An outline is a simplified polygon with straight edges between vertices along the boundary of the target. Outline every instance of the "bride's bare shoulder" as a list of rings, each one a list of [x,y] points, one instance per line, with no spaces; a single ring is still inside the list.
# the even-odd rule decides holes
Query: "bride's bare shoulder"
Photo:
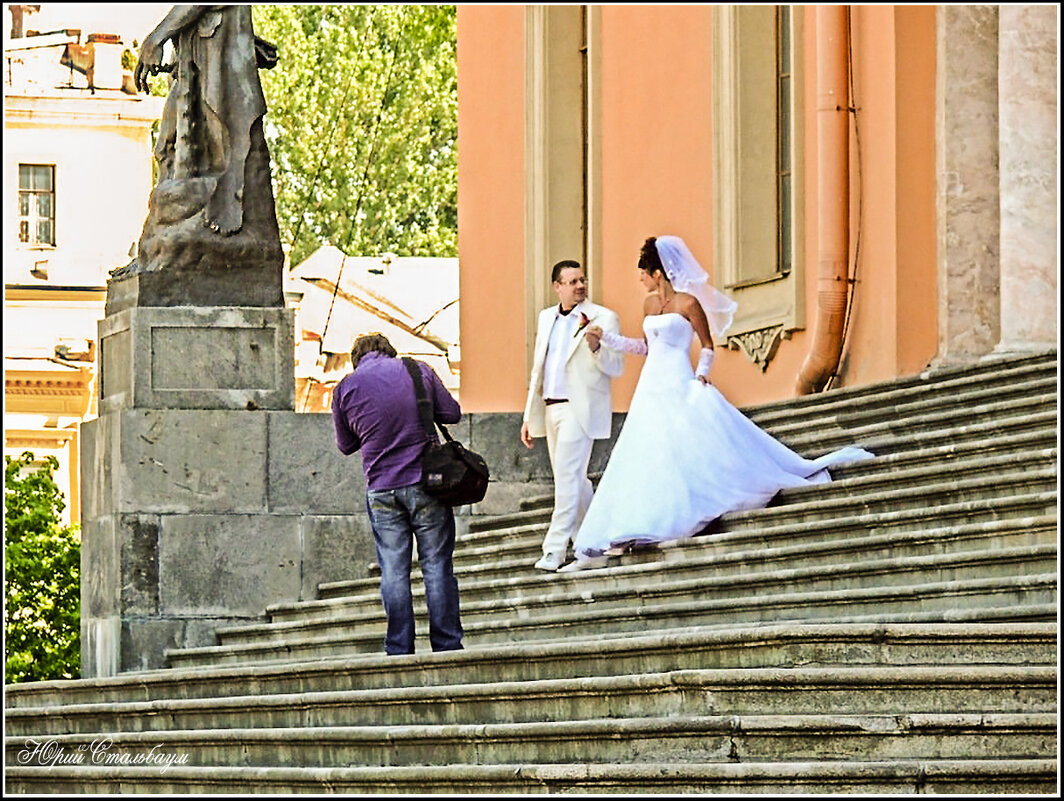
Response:
[[[686,292],[675,292],[675,302],[678,309],[685,311],[699,305],[696,297]]]

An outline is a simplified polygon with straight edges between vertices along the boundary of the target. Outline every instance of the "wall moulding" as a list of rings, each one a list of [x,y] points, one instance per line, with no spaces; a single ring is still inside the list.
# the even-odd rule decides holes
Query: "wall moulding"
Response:
[[[750,360],[754,363],[764,372],[777,351],[781,340],[790,338],[791,333],[783,324],[779,324],[727,337],[727,346],[733,350],[742,350]]]

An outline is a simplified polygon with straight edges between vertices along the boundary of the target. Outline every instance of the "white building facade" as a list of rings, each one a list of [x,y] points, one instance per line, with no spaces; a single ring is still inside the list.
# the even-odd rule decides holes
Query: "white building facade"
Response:
[[[68,29],[34,32],[30,6],[17,7],[23,17],[20,30],[11,5],[12,26],[4,30],[3,253],[4,294],[5,454],[16,456],[29,449],[39,458],[54,454],[61,464],[56,478],[67,499],[65,522],[78,522],[80,506],[77,469],[78,426],[95,415],[95,391],[97,322],[102,318],[108,272],[130,261],[142,226],[153,181],[152,127],[162,114],[162,98],[133,94],[129,73],[120,66],[125,43],[115,34]]]

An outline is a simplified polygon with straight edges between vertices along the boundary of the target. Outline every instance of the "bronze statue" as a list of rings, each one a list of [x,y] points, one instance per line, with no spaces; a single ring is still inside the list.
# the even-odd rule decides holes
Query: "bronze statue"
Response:
[[[113,277],[163,270],[247,269],[267,265],[279,269],[283,263],[270,178],[269,156],[262,128],[266,105],[257,70],[276,65],[276,48],[253,34],[250,5],[175,6],[144,40],[134,75],[136,89],[149,92],[149,76],[168,71],[171,83],[154,152],[158,167],[158,181],[149,198],[149,209],[134,262],[112,273]],[[162,63],[165,42],[173,44],[174,63]]]

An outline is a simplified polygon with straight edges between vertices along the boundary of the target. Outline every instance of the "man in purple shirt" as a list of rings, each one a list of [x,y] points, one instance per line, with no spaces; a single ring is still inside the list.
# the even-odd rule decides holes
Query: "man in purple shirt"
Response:
[[[462,633],[457,581],[453,573],[455,523],[452,509],[426,493],[421,482],[421,456],[431,437],[421,424],[412,379],[387,338],[377,332],[357,337],[351,351],[352,370],[333,391],[332,412],[338,449],[345,454],[361,451],[366,484],[366,503],[381,571],[381,594],[388,622],[384,649],[389,655],[414,653],[415,629],[410,577],[413,540],[417,541],[419,562],[425,587],[429,618],[429,639],[433,651],[461,650]],[[417,362],[438,423],[457,423],[461,415],[460,407],[428,364]]]

